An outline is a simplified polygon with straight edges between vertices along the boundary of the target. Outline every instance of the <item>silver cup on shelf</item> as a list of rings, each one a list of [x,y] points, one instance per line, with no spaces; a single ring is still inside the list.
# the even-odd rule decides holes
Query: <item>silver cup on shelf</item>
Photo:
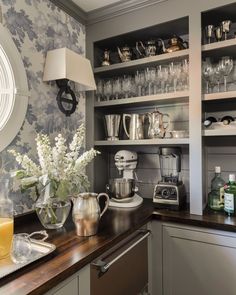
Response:
[[[121,115],[117,114],[108,114],[110,115],[105,115],[105,123],[106,139],[109,140],[119,140],[119,134],[121,118]]]
[[[211,42],[211,40],[214,36],[214,26],[212,25],[207,25],[205,28],[205,32],[207,40],[208,40],[208,44],[212,43]]]
[[[226,20],[221,22],[222,31],[224,35],[224,40],[227,40],[227,34],[229,33],[231,24],[232,24],[231,20]]]
[[[222,39],[223,34],[222,27],[223,26],[217,26],[219,27],[215,27],[215,37],[217,41],[221,41]]]

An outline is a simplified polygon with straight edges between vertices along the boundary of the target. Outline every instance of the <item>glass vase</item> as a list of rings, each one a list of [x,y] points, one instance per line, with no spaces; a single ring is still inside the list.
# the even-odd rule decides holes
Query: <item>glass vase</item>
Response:
[[[61,228],[64,224],[69,214],[71,208],[71,204],[70,200],[61,200],[63,199],[57,197],[51,183],[50,183],[45,186],[45,187],[36,203],[35,207],[37,215],[42,225],[47,229],[56,229]]]

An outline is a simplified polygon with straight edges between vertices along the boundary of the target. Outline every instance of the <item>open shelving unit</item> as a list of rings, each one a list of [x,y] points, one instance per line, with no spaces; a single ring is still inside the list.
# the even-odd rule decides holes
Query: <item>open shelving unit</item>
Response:
[[[169,1],[144,8],[141,15],[148,15],[148,17],[140,17],[140,11],[134,11],[112,19],[96,23],[88,28],[88,57],[93,61],[95,77],[103,79],[115,77],[120,75],[131,74],[150,66],[156,66],[166,63],[188,59],[190,64],[189,81],[189,91],[126,98],[107,101],[95,101],[95,94],[89,102],[87,121],[93,137],[88,144],[102,151],[101,158],[96,160],[92,170],[94,181],[94,189],[98,191],[104,188],[104,176],[109,177],[108,166],[112,160],[111,153],[122,147],[137,151],[143,154],[147,153],[148,157],[157,151],[159,146],[180,146],[185,151],[185,155],[189,160],[189,166],[185,171],[189,185],[189,191],[190,213],[201,215],[207,202],[206,197],[211,170],[209,158],[218,160],[214,155],[208,153],[219,143],[214,154],[220,150],[224,154],[223,146],[225,141],[229,147],[236,133],[232,130],[205,130],[202,124],[202,120],[209,112],[211,116],[215,109],[221,114],[221,105],[223,110],[229,113],[231,101],[236,105],[236,91],[221,92],[217,93],[204,94],[202,90],[201,62],[203,58],[212,56],[214,60],[227,55],[236,58],[236,39],[231,37],[227,40],[203,45],[203,29],[208,24],[218,25],[223,20],[230,19],[236,24],[236,3],[230,0],[200,1],[189,0],[194,4],[195,9],[190,12],[184,0],[180,0],[182,5],[173,9],[173,3]],[[119,141],[105,141],[103,122],[102,118],[104,114],[119,113],[137,113],[148,112],[157,107],[163,112],[170,112],[174,119],[172,123],[179,127],[175,129],[188,128],[189,138],[175,139],[171,138],[157,139],[147,139],[132,141],[123,136]],[[127,45],[135,49],[135,42],[140,40],[143,42],[161,37],[166,43],[173,33],[174,33],[189,41],[189,49],[182,50],[172,53],[161,54],[151,57],[135,59],[128,62],[120,63],[117,48]],[[101,67],[101,58],[105,49],[109,49],[112,53],[114,60],[110,66]],[[90,115],[92,111],[94,115],[93,121]],[[162,5],[160,11],[158,5]]]

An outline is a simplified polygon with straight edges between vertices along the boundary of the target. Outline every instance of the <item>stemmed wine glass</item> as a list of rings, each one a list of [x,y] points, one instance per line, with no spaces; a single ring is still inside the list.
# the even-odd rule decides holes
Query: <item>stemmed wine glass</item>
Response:
[[[224,78],[224,90],[226,93],[227,89],[227,79],[229,75],[233,68],[233,60],[232,58],[228,56],[224,56],[224,58],[223,56],[219,62],[219,69],[222,74]]]
[[[97,86],[96,93],[96,97],[98,102],[100,102],[103,98],[103,80],[99,79],[98,78],[96,85]]]
[[[183,90],[188,90],[189,88],[189,61],[186,59],[185,58],[182,62],[182,69],[180,78],[181,78],[183,84],[182,87],[183,85]]]
[[[147,85],[147,92],[146,90],[147,95],[151,95],[152,94],[152,90],[153,78],[152,79],[153,75],[153,71],[155,71],[155,68],[148,68],[148,66],[145,70],[145,78]]]
[[[106,80],[104,83],[104,94],[106,98],[107,101],[111,99],[112,97],[112,82],[109,78],[109,80]]]
[[[121,80],[118,76],[118,78],[114,78],[113,81],[113,96],[115,99],[119,99],[120,98],[121,90]]]
[[[134,76],[135,83],[137,87],[137,91],[136,92],[138,97],[142,96],[142,92],[143,82],[144,78],[143,80],[143,73],[139,71],[136,71],[135,78]]]
[[[214,70],[212,65],[210,61],[211,60],[206,60],[208,61],[203,61],[202,68],[202,72],[204,80],[205,78],[206,84],[206,93],[209,93],[209,87],[211,80],[212,82],[212,77],[214,74]]]
[[[130,95],[132,87],[132,77],[128,75],[129,76],[125,75],[124,76],[122,80],[122,88],[123,96],[124,98],[128,98]]]
[[[173,83],[173,89],[175,93],[177,90],[177,86],[180,79],[181,73],[181,63],[171,63],[170,68],[170,76],[172,77]]]
[[[222,75],[219,64],[218,62],[214,67],[213,81],[214,80],[215,80],[217,85],[217,92],[220,92],[220,81],[222,77]]]
[[[160,64],[157,68],[157,81],[159,82],[160,88],[160,93],[164,93],[165,91],[165,84],[163,76],[162,66]]]
[[[162,68],[163,74],[163,78],[165,85],[165,91],[167,94],[170,90],[170,85],[172,84],[172,80],[173,80],[171,75],[170,74],[171,65],[166,65],[168,66],[163,66]]]

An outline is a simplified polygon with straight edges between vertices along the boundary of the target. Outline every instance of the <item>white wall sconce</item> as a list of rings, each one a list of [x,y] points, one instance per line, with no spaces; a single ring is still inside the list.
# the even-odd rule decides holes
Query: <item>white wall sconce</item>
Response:
[[[79,84],[79,90],[81,91],[96,90],[96,86],[92,69],[90,61],[84,57],[67,48],[62,48],[60,49],[51,50],[47,52],[46,60],[44,70],[43,81],[50,81],[55,80],[60,90],[57,95],[57,101],[59,109],[67,116],[69,116],[75,112],[78,103],[74,92],[69,85],[69,81],[73,81]],[[71,99],[67,97],[70,95]]]

